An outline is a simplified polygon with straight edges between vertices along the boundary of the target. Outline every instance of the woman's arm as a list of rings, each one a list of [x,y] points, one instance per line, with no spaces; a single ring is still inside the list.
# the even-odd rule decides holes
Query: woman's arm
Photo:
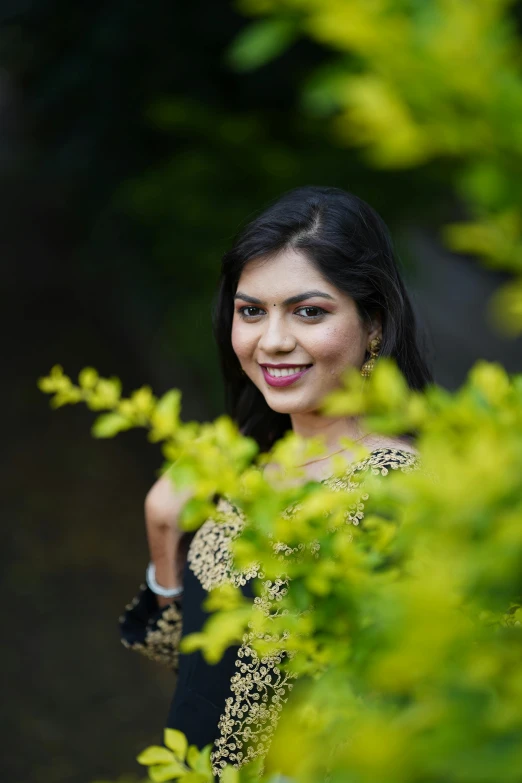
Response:
[[[183,507],[193,494],[192,489],[176,490],[167,476],[162,476],[153,486],[147,495],[145,501],[145,518],[150,560],[154,565],[158,584],[168,589],[182,586],[182,577],[185,559],[183,549],[179,545],[183,534],[178,525],[180,515]],[[158,606],[163,607],[169,605],[174,599],[156,595]]]
[[[150,658],[166,664],[173,670],[177,669],[179,648],[182,626],[182,597],[168,598],[154,594],[147,585],[142,585],[138,594],[126,608],[120,619],[120,629],[121,641],[125,646],[138,651]],[[177,491],[167,476],[162,476],[153,486],[145,499],[145,518],[150,560],[155,566],[157,583],[162,587],[169,588],[182,586],[182,575],[186,557],[185,540],[178,524],[180,514],[183,506],[192,495],[192,490]]]

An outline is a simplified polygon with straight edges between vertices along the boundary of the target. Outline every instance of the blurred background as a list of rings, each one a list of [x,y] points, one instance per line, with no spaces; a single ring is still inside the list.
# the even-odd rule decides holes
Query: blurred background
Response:
[[[306,18],[304,3],[148,0],[110,0],[72,3],[61,0],[2,0],[0,11],[0,229],[3,305],[4,487],[3,568],[6,620],[4,655],[6,721],[0,779],[6,783],[78,783],[140,773],[134,758],[146,745],[159,741],[174,683],[167,671],[120,646],[117,618],[142,581],[147,560],[142,503],[161,463],[161,453],[138,431],[99,443],[89,436],[93,414],[78,407],[53,412],[35,383],[58,362],[72,377],[85,365],[120,377],[126,392],[148,383],[158,395],[175,386],[183,390],[183,418],[211,419],[223,411],[221,383],[210,323],[210,307],[222,255],[243,223],[284,191],[303,184],[334,185],[350,190],[374,206],[391,228],[439,384],[456,389],[478,357],[501,362],[511,371],[521,371],[522,342],[493,326],[487,305],[493,291],[510,277],[498,264],[480,265],[472,253],[455,253],[441,240],[441,227],[513,202],[522,172],[511,138],[521,140],[522,104],[514,81],[506,101],[493,103],[499,130],[490,136],[461,125],[446,147],[420,145],[419,132],[393,136],[405,116],[374,80],[402,76],[394,98],[408,101],[418,124],[436,141],[480,104],[473,58],[482,54],[459,46],[425,61],[422,46],[445,39],[436,13],[447,13],[454,35],[456,4],[400,0],[379,4],[391,18],[364,16],[363,3],[323,3],[322,17]],[[521,3],[501,3],[503,40],[519,43],[522,29]],[[464,79],[451,116],[439,109],[435,89],[448,74]],[[415,62],[408,41],[394,39],[393,12],[418,16]],[[368,78],[363,103],[342,106],[348,76]],[[373,105],[376,134],[365,133],[363,108]],[[469,74],[451,57],[470,55]],[[497,60],[498,72],[518,61]],[[469,83],[478,97],[466,98]]]

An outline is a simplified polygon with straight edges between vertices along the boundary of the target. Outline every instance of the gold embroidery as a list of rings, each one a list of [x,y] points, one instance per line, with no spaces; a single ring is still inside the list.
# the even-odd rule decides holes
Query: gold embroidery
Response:
[[[282,660],[290,657],[289,653],[280,652],[260,658],[252,647],[258,638],[280,642],[289,637],[287,631],[280,637],[265,634],[261,636],[253,630],[250,624],[237,654],[236,665],[238,672],[231,677],[230,687],[232,695],[227,699],[218,726],[219,735],[215,742],[211,757],[213,774],[219,776],[227,763],[237,767],[267,753],[279,716],[292,688],[295,675],[281,668]],[[205,589],[209,590],[230,579],[238,587],[257,575],[262,581],[265,577],[258,564],[251,566],[248,572],[241,573],[233,568],[229,542],[239,534],[246,521],[243,514],[228,501],[222,499],[217,507],[217,514],[223,521],[208,519],[195,535],[188,553],[189,565]],[[351,465],[342,477],[331,477],[321,481],[335,491],[353,491],[361,486],[364,471],[386,476],[390,469],[408,472],[418,465],[415,453],[394,449],[377,449],[365,459]],[[263,580],[261,594],[254,599],[254,605],[269,618],[282,614],[276,605],[288,591],[288,579]],[[364,516],[364,509],[368,494],[363,492],[344,516],[347,524],[359,525]],[[281,542],[274,542],[274,549],[281,559],[304,548],[303,544],[291,547]],[[320,546],[319,541],[312,541],[310,547],[317,557]],[[295,504],[283,512],[290,517],[300,505]]]
[[[267,752],[281,712],[291,690],[296,675],[281,668],[282,660],[291,658],[291,654],[279,651],[275,654],[259,657],[252,645],[257,640],[284,642],[288,637],[287,631],[280,635],[254,632],[250,626],[243,638],[236,662],[239,672],[232,677],[230,685],[233,696],[226,699],[225,708],[218,725],[219,736],[215,742],[215,748],[211,755],[213,774],[219,776],[226,763],[239,767]],[[287,593],[288,579],[278,579],[273,582],[269,580],[264,581],[261,596],[255,598],[254,602],[257,609],[271,619],[282,613],[272,605]]]
[[[150,619],[148,625],[143,642],[130,643],[125,638],[121,638],[122,644],[126,647],[141,653],[150,659],[166,665],[177,674],[179,661],[179,646],[182,630],[182,609],[174,602],[164,609],[159,620],[155,623]],[[138,603],[140,597],[136,597],[126,606],[126,610],[132,610]],[[121,617],[120,622],[125,618]],[[143,585],[141,589],[146,589]]]
[[[326,479],[321,482],[334,491],[346,491],[351,492],[361,488],[364,481],[364,474],[368,471],[375,475],[387,475],[390,469],[405,472],[410,472],[418,466],[419,461],[415,453],[396,449],[387,448],[373,451],[366,459],[351,464],[345,474],[339,477],[333,476]],[[364,517],[365,502],[369,497],[368,493],[363,493],[358,497],[358,502],[351,505],[344,518],[347,524],[359,525]],[[292,512],[301,507],[298,503],[291,507]],[[319,542],[311,542],[316,545],[316,552],[319,548]]]
[[[209,591],[226,582],[231,582],[237,587],[245,585],[247,581],[258,575],[259,571],[259,564],[253,564],[247,571],[239,571],[233,567],[230,543],[239,533],[246,522],[244,514],[224,498],[220,498],[216,508],[216,519],[210,518],[203,523],[196,533],[190,545],[187,557],[190,568],[197,577],[205,590]]]

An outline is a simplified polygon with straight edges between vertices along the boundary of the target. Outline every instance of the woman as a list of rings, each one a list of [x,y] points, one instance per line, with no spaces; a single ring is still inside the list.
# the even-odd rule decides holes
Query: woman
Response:
[[[422,389],[432,378],[418,347],[413,311],[398,270],[388,229],[377,213],[360,198],[336,188],[304,187],[287,193],[248,225],[225,255],[214,312],[214,326],[226,388],[228,410],[244,434],[255,438],[264,452],[289,429],[304,437],[322,437],[327,455],[302,465],[307,480],[330,481],[332,456],[344,451],[348,462],[353,455],[339,443],[344,436],[367,445],[371,456],[347,469],[345,488],[350,475],[376,469],[385,474],[389,467],[411,471],[416,460],[411,437],[394,438],[363,432],[357,417],[327,418],[317,412],[322,399],[340,384],[341,375],[349,366],[361,368],[362,375],[370,374],[377,356],[393,356],[411,388]],[[231,568],[229,543],[245,523],[240,511],[221,498],[217,508],[226,521],[207,520],[192,538],[182,534],[177,525],[180,511],[191,492],[176,492],[167,478],[160,478],[149,492],[145,505],[150,561],[147,582],[121,619],[122,643],[172,667],[179,678],[166,725],[183,731],[191,744],[213,744],[212,761],[215,775],[228,763],[238,766],[266,752],[281,709],[292,683],[276,657],[259,661],[246,636],[241,647],[229,648],[218,665],[208,665],[199,652],[177,657],[180,636],[201,630],[207,616],[200,605],[211,588],[230,580],[251,597],[256,570],[243,575]],[[347,521],[358,524],[365,513],[360,511]]]

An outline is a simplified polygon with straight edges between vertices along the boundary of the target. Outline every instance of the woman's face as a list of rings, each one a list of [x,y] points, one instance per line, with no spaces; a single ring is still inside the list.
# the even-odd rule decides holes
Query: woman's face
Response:
[[[342,373],[350,366],[362,367],[369,341],[381,333],[380,324],[374,324],[371,329],[362,323],[353,299],[327,281],[303,254],[294,250],[287,250],[269,259],[253,260],[246,265],[239,280],[235,299],[232,329],[232,346],[245,373],[263,394],[269,407],[280,413],[298,414],[316,411],[326,394],[339,386]]]

